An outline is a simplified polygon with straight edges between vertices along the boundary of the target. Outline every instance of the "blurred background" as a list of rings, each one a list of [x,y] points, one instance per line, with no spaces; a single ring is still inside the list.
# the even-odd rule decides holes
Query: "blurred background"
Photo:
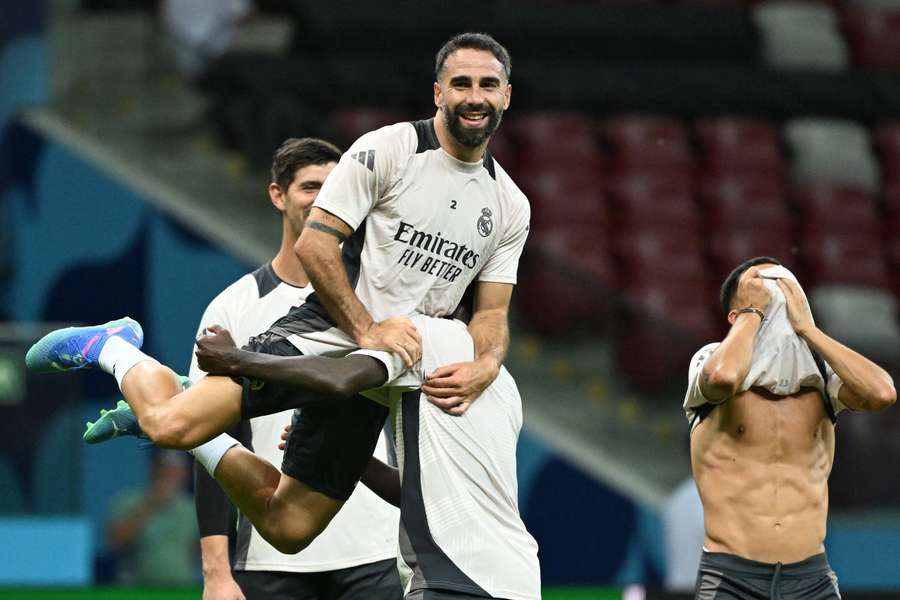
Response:
[[[546,598],[610,598],[687,585],[670,548],[695,548],[699,515],[687,455],[688,426],[681,410],[689,359],[702,344],[723,338],[726,322],[717,306],[717,289],[727,272],[744,259],[765,253],[782,259],[803,282],[820,326],[900,376],[900,0],[544,0],[488,0],[359,2],[300,0],[4,0],[0,28],[0,582],[15,599],[59,586],[96,598],[93,586],[155,586],[160,597],[200,598],[195,526],[180,507],[190,494],[183,457],[149,451],[128,439],[92,448],[81,443],[83,424],[118,398],[111,378],[95,375],[32,377],[24,372],[23,352],[37,337],[60,324],[100,322],[127,314],[144,324],[147,352],[187,372],[195,327],[205,306],[223,287],[275,255],[281,224],[265,193],[272,152],[286,137],[319,136],[347,147],[358,135],[384,124],[432,116],[433,56],[447,38],[464,30],[489,31],[512,52],[513,102],[489,149],[529,196],[534,220],[514,299],[512,346],[508,363],[526,400],[526,425],[519,447],[520,508],[539,545]],[[838,422],[827,549],[847,599],[865,589],[900,595],[900,409],[877,415],[842,415]],[[148,498],[165,503],[179,541],[177,570],[164,561],[147,575],[127,523],[130,508]]]

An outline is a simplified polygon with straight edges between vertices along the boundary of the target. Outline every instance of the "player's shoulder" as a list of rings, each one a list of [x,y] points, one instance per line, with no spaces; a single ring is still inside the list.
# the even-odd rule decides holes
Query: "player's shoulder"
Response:
[[[721,342],[712,342],[705,345],[695,352],[691,359],[690,367],[692,371],[701,367],[709,357],[719,346]]]
[[[406,153],[410,154],[415,152],[417,136],[414,126],[409,122],[400,122],[372,130],[359,137],[352,145],[348,154],[353,155],[355,150],[378,150],[401,154]]]

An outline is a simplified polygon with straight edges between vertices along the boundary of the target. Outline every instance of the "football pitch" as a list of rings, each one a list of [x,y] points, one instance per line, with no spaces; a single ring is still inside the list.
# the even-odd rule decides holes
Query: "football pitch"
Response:
[[[0,600],[200,600],[201,592],[200,588],[171,590],[167,589],[115,588],[44,589],[25,588],[0,589]],[[542,591],[543,600],[620,600],[622,596],[621,590],[613,588],[583,588],[549,588]]]

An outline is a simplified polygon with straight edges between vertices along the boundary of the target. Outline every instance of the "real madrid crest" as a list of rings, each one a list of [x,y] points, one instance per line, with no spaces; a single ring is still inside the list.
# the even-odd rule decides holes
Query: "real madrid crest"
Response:
[[[482,213],[477,222],[477,230],[482,237],[488,237],[492,232],[493,228],[492,213],[490,209],[486,207],[482,209]]]

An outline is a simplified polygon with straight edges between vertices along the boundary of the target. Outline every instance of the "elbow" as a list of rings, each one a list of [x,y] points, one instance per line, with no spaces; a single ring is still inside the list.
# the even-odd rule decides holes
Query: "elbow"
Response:
[[[885,410],[891,406],[896,402],[896,389],[891,385],[886,385],[879,389],[873,396],[870,405],[874,411],[879,412]]]
[[[737,393],[741,380],[739,373],[735,370],[720,366],[715,366],[714,368],[704,369],[701,376],[708,386],[732,396]]]
[[[277,550],[283,554],[292,555],[297,554],[306,548],[312,540],[304,539],[294,539],[282,536],[271,536],[266,540]]]

